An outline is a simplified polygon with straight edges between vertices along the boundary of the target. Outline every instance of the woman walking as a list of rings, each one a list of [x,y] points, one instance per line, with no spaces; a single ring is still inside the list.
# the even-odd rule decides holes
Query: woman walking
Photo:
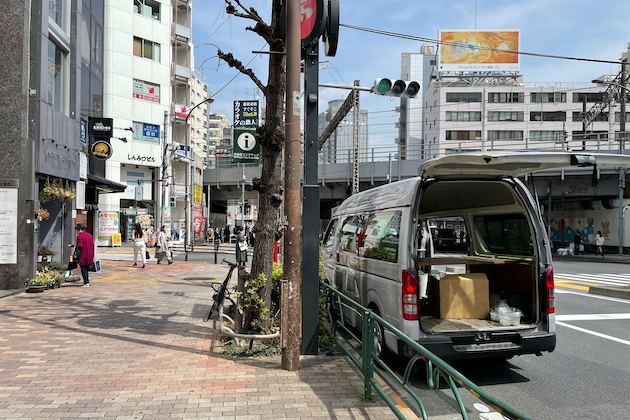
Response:
[[[145,268],[146,260],[146,255],[147,251],[146,246],[146,236],[144,231],[143,231],[140,223],[136,223],[134,226],[134,231],[133,235],[134,243],[134,262],[133,266],[137,266],[138,259],[138,255],[140,252],[142,263],[142,268]]]
[[[597,247],[597,255],[601,254],[602,258],[604,258],[604,250],[603,246],[605,242],[605,238],[602,234],[599,230],[595,238],[595,243]]]
[[[166,258],[169,265],[172,264],[172,258],[169,251],[166,234],[165,233],[165,225],[161,226],[157,236],[157,248],[156,250],[157,264],[160,264],[163,259]]]

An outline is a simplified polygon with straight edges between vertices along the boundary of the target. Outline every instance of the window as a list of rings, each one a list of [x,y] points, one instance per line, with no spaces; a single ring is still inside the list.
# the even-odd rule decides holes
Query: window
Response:
[[[609,116],[608,112],[601,112],[601,113],[597,115],[595,119],[592,121],[607,122],[609,117]],[[572,120],[575,122],[581,122],[582,120],[582,112],[577,111],[579,112],[574,111],[573,113],[572,111]]]
[[[473,140],[481,138],[481,131],[477,131],[471,130],[473,131],[463,130],[446,130],[446,140]]]
[[[65,79],[66,77],[66,56],[65,52],[61,50],[59,46],[49,39],[48,42],[48,103],[55,109],[60,112],[65,113],[66,109],[66,90],[67,84]]]
[[[524,113],[521,111],[488,111],[488,121],[524,121]]]
[[[566,121],[566,112],[562,111],[555,112],[530,112],[530,121]]]
[[[466,225],[462,217],[447,217],[433,218],[427,220],[431,237],[433,248],[435,253],[459,253],[468,251],[468,241],[466,231]]]
[[[482,98],[481,92],[446,92],[446,102],[481,102]]]
[[[522,92],[489,92],[488,95],[488,102],[493,103],[522,103],[524,96]]]
[[[566,103],[566,92],[532,92],[530,95],[530,103]]]
[[[523,131],[515,130],[488,130],[488,139],[491,140],[519,140],[517,141],[523,140]]]
[[[364,258],[374,259],[389,262],[397,262],[400,225],[401,221],[401,211],[394,212],[381,212],[370,215],[365,226],[360,232],[358,236],[358,241],[360,252]]]
[[[137,37],[134,37],[133,42],[133,53],[135,56],[147,58],[159,62],[160,60],[160,44]]]
[[[587,92],[585,93],[573,93],[573,102],[576,103],[582,103],[585,99],[587,103],[588,102],[602,102],[603,100],[603,93],[599,92]]]
[[[484,251],[497,254],[518,255],[534,255],[534,252],[530,228],[526,217],[522,214],[509,214],[502,215],[474,216],[474,223],[480,239],[480,246]]]
[[[329,225],[323,240],[323,247],[327,248],[331,247],[334,243],[335,236],[335,232],[339,221],[339,219],[333,219]]]
[[[349,252],[356,253],[358,249],[358,240],[357,231],[360,225],[360,216],[348,216],[344,222],[341,229],[340,240],[340,244],[341,250]]]
[[[615,122],[618,123],[620,122],[621,114],[620,112],[616,112],[615,115]],[[626,122],[630,122],[630,112],[627,112],[626,115]]]
[[[446,111],[446,121],[481,121],[481,112],[475,111]]]
[[[49,0],[49,16],[59,27],[65,31],[67,31],[66,6],[66,0]]]
[[[541,130],[534,130],[529,132],[529,136],[530,140],[535,141],[544,141],[563,142],[565,138],[565,131]]]
[[[152,18],[156,20],[160,20],[160,3],[156,1],[152,0],[134,0],[134,12],[140,14],[149,18]]]
[[[608,131],[598,130],[600,131],[589,131],[585,135],[583,131],[573,131],[572,136],[573,140],[577,141],[586,140],[594,140],[598,139],[603,140],[608,140]]]

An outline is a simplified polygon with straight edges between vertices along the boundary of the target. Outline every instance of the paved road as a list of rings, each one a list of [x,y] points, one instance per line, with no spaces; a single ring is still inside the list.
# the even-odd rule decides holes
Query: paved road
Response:
[[[608,263],[579,262],[554,261],[554,275],[557,280],[564,280],[581,282],[592,285],[615,286],[615,287],[624,286],[630,286],[630,267],[628,264]]]
[[[627,418],[630,411],[630,380],[630,364],[628,358],[630,344],[630,301],[585,294],[579,291],[559,288],[557,292],[557,349],[552,353],[545,353],[541,358],[533,355],[516,357],[506,362],[467,362],[454,364],[462,373],[492,395],[535,419],[616,419]],[[580,263],[567,264],[559,262],[554,265],[554,271],[569,274],[619,274],[630,273],[630,267],[622,264]],[[422,391],[429,415],[450,417],[456,410],[450,391]],[[473,404],[479,402],[463,390],[463,395],[470,412],[470,419],[487,419],[502,418],[495,413],[483,413],[473,408]],[[413,383],[417,389],[426,389],[422,371]]]

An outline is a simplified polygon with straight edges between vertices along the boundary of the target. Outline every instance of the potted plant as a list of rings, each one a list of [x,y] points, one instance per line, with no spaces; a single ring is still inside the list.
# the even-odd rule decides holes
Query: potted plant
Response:
[[[52,256],[56,255],[56,253],[52,248],[44,246],[42,246],[38,248],[38,262],[46,262],[50,260]]]
[[[38,220],[38,221],[47,220],[49,219],[50,215],[49,211],[47,209],[43,208],[39,208],[35,211],[35,215]]]
[[[29,280],[26,292],[31,293],[43,292],[47,288],[48,288],[53,278],[53,274],[49,272],[43,271],[37,274],[36,276]]]

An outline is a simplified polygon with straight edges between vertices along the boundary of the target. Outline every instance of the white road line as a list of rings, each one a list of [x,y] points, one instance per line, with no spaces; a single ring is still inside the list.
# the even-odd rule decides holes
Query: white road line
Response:
[[[556,321],[585,321],[608,320],[623,320],[630,319],[630,313],[612,313],[610,314],[582,314],[560,315],[556,315]]]
[[[558,294],[572,294],[584,297],[587,297],[597,299],[606,300],[614,302],[621,303],[630,304],[630,300],[621,299],[610,297],[585,293],[578,292],[566,290],[555,289],[555,293]]]
[[[582,279],[591,279],[595,280],[616,282],[624,284],[630,284],[630,279],[626,278],[610,277],[607,275],[582,274],[577,274],[559,273],[555,276],[559,277],[568,278],[579,280]]]
[[[605,334],[593,331],[583,328],[575,326],[561,322],[556,322],[556,325],[559,325],[585,333],[602,338],[622,344],[630,346],[630,341],[622,339]]]

